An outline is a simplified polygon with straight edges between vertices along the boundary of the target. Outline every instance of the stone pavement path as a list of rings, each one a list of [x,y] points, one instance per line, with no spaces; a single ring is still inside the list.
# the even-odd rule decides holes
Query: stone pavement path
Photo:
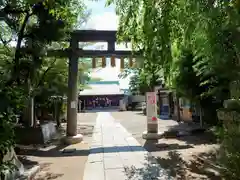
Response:
[[[89,156],[85,167],[84,176],[83,180],[168,180],[173,179],[168,176],[166,171],[157,164],[155,159],[149,155],[149,154],[138,142],[126,129],[111,116],[109,112],[99,112],[97,118],[96,123],[93,134],[93,141],[91,147]]]

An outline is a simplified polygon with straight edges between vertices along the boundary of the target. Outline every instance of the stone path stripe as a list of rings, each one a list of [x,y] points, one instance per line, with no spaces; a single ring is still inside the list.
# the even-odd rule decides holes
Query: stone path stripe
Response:
[[[121,124],[116,122],[109,112],[99,112],[94,129],[93,136],[93,140],[91,146],[90,153],[85,167],[84,176],[83,180],[168,180],[173,179],[168,176],[166,171],[157,164],[156,160],[152,157],[150,155],[138,142]]]

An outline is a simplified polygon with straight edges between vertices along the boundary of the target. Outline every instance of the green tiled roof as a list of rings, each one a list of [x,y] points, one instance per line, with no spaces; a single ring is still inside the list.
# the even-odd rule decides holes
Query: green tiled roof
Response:
[[[87,84],[91,85],[92,84],[98,84],[101,85],[99,84],[105,85],[109,85],[114,84],[119,85],[120,84],[119,81],[91,81]]]
[[[114,84],[92,84],[88,85],[92,88],[88,89],[84,89],[83,91],[79,92],[80,97],[81,96],[98,95],[123,95],[124,93],[125,92],[121,90],[119,86],[120,85]]]

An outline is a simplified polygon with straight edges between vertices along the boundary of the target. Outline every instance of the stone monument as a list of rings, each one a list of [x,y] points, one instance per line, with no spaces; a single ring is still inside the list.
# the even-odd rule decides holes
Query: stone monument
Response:
[[[240,125],[240,81],[235,81],[231,83],[230,84],[230,89],[231,99],[225,100],[223,104],[224,108],[218,109],[217,111],[218,119],[222,121],[226,129],[228,129],[232,127],[235,127]]]
[[[161,135],[158,131],[158,126],[157,109],[157,103],[156,92],[147,92],[146,95],[146,99],[147,103],[146,107],[147,123],[147,131],[143,132],[142,138],[144,139],[151,140],[159,139],[161,136]]]

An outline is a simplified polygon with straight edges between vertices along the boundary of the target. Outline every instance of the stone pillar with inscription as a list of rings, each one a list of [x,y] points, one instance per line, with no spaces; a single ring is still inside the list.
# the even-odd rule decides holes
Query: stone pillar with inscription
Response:
[[[78,41],[74,40],[74,38],[70,41],[70,46],[72,50],[69,60],[69,64],[68,81],[68,90],[67,109],[67,129],[66,136],[63,141],[67,144],[73,144],[78,143],[82,141],[83,137],[82,135],[77,133],[77,124],[78,100],[78,79],[79,81],[78,74],[78,57],[75,51],[78,49]]]
[[[160,138],[161,136],[158,131],[158,126],[157,109],[157,103],[156,92],[147,92],[146,95],[146,100],[147,104],[146,108],[147,118],[147,131],[143,132],[142,138],[144,139],[151,140],[155,140]]]
[[[224,126],[227,131],[234,131],[235,135],[238,135],[235,133],[239,133],[240,125],[240,85],[240,81],[235,81],[230,83],[230,91],[231,99],[225,100],[223,104],[223,108],[217,110],[218,119],[222,121],[223,121]]]

